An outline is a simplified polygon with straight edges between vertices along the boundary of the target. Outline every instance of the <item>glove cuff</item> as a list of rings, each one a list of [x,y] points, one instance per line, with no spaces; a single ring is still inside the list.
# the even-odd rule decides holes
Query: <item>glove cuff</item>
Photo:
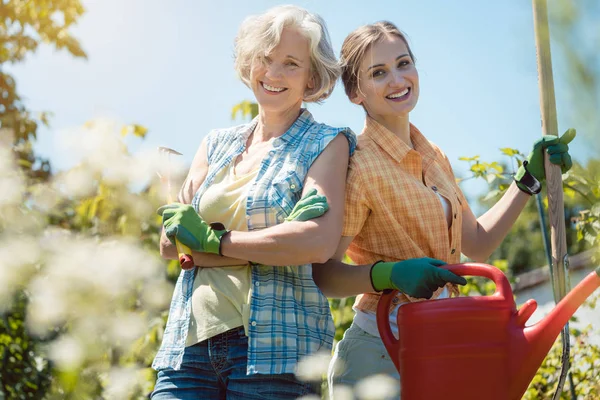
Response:
[[[386,263],[382,259],[372,264],[370,271],[370,277],[371,285],[376,293],[380,293],[385,289],[389,288],[390,284],[388,283],[386,286],[386,281],[389,282],[389,278],[390,272],[383,271],[382,269],[388,269],[384,267]],[[376,280],[378,284],[382,284],[380,289],[377,287]],[[380,266],[377,269],[376,266]]]
[[[218,252],[219,256],[223,257],[222,250],[222,242],[224,237],[231,233],[231,231],[230,230],[226,230],[219,238],[219,243]]]
[[[542,186],[539,180],[529,172],[526,166],[528,165],[528,161],[525,160],[515,175],[514,179],[516,183],[518,188],[526,194],[531,195],[540,193]]]
[[[222,256],[222,240],[224,236],[231,232],[230,230],[226,230],[225,226],[220,222],[217,222],[209,224],[210,228],[206,242],[205,252],[216,254]]]

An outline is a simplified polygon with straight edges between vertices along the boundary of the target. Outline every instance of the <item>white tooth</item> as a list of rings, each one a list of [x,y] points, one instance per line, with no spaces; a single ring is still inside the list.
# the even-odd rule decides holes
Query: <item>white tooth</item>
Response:
[[[398,93],[388,96],[388,98],[396,98],[401,97],[408,93],[408,88],[403,91],[399,93]]]
[[[268,85],[264,83],[263,84],[263,85],[267,90],[276,92],[280,92],[284,90],[284,88],[279,88]]]

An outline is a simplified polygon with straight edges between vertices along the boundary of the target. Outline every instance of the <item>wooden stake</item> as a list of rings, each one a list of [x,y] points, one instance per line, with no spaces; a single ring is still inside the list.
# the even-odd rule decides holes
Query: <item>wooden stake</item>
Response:
[[[567,285],[566,268],[568,263],[567,252],[562,179],[562,174],[559,166],[550,163],[546,153],[545,158],[545,168],[549,210],[549,216],[551,228],[552,271],[555,294],[555,300],[558,301],[566,295]],[[534,29],[535,35],[540,96],[542,132],[543,135],[558,135],[555,97],[553,79],[548,22],[548,16],[546,0],[533,0]]]
[[[552,262],[550,266],[555,302],[557,303],[567,294],[568,262],[564,213],[562,174],[559,166],[551,164],[546,153],[544,157],[548,200],[549,216],[551,231],[551,254]],[[550,46],[547,4],[546,0],[533,0],[534,30],[537,56],[538,80],[540,95],[542,134],[558,136],[556,108]],[[553,396],[553,400],[560,398],[570,364],[569,328],[567,323],[561,334],[563,347],[561,371],[556,391]]]

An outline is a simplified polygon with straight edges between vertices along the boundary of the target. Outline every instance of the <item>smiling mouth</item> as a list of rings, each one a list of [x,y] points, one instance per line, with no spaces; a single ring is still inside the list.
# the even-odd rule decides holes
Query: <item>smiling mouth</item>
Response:
[[[262,87],[268,92],[273,93],[279,93],[283,92],[287,90],[287,88],[281,87],[272,86],[267,84],[263,82],[260,82]]]
[[[388,99],[396,101],[400,100],[404,100],[410,95],[411,89],[412,88],[405,88],[405,89],[399,92],[394,93],[387,96],[385,97]]]

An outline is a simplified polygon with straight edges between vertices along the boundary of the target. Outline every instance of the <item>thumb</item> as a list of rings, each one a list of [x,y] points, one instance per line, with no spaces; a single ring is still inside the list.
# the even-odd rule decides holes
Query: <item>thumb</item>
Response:
[[[576,135],[576,131],[574,128],[570,128],[560,137],[559,142],[561,143],[566,144],[570,143],[575,137]]]
[[[550,135],[546,135],[542,137],[542,142],[541,140],[542,146],[543,148],[547,148],[549,146],[557,144],[559,142],[559,138],[558,136]]]
[[[157,209],[156,213],[161,216],[163,215],[164,211],[170,209],[174,209],[178,207],[180,205],[177,203],[170,203],[172,204],[167,204],[162,206]]]
[[[439,276],[446,281],[452,283],[460,285],[465,285],[467,282],[465,278],[461,276],[459,276],[448,270],[444,269],[439,269]]]

